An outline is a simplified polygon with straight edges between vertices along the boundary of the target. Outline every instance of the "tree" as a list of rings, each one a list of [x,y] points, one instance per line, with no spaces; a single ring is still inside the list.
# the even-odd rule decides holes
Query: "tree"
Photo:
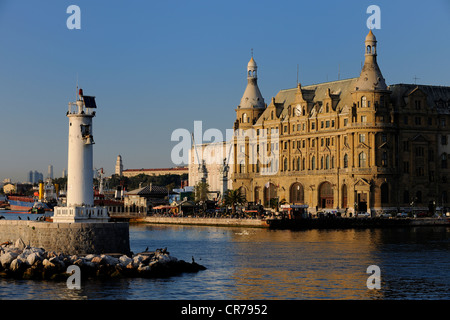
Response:
[[[195,199],[196,202],[206,202],[208,199],[207,195],[209,191],[209,187],[208,183],[204,182],[198,182],[196,186],[194,187]]]
[[[239,187],[238,189],[232,190],[228,190],[225,194],[224,201],[225,205],[233,207],[232,208],[232,213],[235,214],[236,212],[236,207],[239,205],[243,205],[246,203],[246,199]]]
[[[207,210],[206,209],[206,202],[208,199],[209,186],[208,183],[204,182],[198,182],[196,186],[194,188],[194,194],[195,200],[197,203],[201,203],[203,211]]]

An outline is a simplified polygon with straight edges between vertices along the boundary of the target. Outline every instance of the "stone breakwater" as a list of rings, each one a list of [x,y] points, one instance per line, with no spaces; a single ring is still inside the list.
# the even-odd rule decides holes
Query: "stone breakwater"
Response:
[[[116,253],[131,254],[129,240],[129,224],[122,222],[94,223],[54,223],[33,221],[13,220],[0,220],[0,243],[8,241],[14,241],[20,238],[28,245],[34,247],[43,248],[47,251],[54,251],[72,255],[91,254]]]
[[[103,254],[71,255],[60,253],[53,251],[47,251],[42,248],[27,246],[22,239],[18,239],[13,243],[9,241],[0,245],[0,276],[5,277],[10,277],[18,279],[43,279],[58,280],[67,279],[70,275],[67,271],[68,267],[74,265],[80,268],[82,279],[91,278],[109,278],[132,277],[141,277],[145,278],[166,277],[188,272],[196,272],[207,269],[205,267],[194,262],[190,263],[180,260],[170,255],[166,249],[158,249],[153,252],[145,252],[133,255],[109,255]]]

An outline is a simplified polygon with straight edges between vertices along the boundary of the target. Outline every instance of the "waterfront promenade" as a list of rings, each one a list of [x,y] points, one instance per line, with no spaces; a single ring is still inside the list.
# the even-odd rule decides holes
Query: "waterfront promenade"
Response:
[[[313,218],[311,219],[305,219],[306,225],[300,226],[308,229],[323,228],[329,228],[334,229],[360,227],[369,228],[405,226],[415,227],[420,226],[450,226],[450,220],[447,218],[359,218]],[[276,223],[278,222],[286,222],[290,221],[278,219],[269,220],[253,218],[236,218],[220,217],[216,218],[208,217],[190,217],[147,216],[140,219],[136,219],[136,222],[155,224],[180,225],[218,226],[221,227],[247,227],[258,228],[291,229],[297,229],[300,225],[289,225],[289,223]],[[269,223],[273,220],[275,223]]]
[[[137,219],[138,222],[141,222],[153,224],[163,224],[186,225],[194,225],[213,226],[236,227],[252,227],[261,228],[268,227],[264,220],[260,219],[254,219],[244,218],[240,219],[236,218],[225,218],[227,217],[220,218],[198,217],[175,217],[153,216],[148,216],[141,219]]]

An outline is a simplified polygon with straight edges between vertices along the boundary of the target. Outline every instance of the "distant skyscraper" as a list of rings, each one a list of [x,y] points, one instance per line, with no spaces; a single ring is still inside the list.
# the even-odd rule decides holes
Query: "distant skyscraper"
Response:
[[[30,183],[34,183],[34,179],[33,179],[34,177],[33,172],[31,169],[28,174],[28,182]]]
[[[38,183],[39,181],[40,176],[38,171],[35,170],[34,172],[34,176],[33,183]]]
[[[62,178],[65,178],[67,174],[66,169],[63,169],[62,174]]]
[[[115,168],[115,174],[121,176],[122,176],[123,168],[122,159],[121,155],[118,155],[117,158]]]
[[[50,165],[48,167],[48,173],[47,177],[51,179],[53,179],[53,167],[54,166]]]

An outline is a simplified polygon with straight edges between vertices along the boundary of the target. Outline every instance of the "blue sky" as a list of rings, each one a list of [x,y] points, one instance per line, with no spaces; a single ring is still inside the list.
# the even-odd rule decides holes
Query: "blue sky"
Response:
[[[96,95],[98,109],[94,122],[94,166],[105,170],[108,175],[113,173],[116,156],[121,153],[125,168],[146,168],[173,167],[169,153],[176,143],[171,141],[171,133],[179,127],[192,131],[194,121],[203,120],[203,129],[217,128],[223,131],[233,126],[235,110],[246,87],[246,66],[253,50],[258,67],[259,87],[267,103],[279,90],[295,87],[298,63],[300,71],[299,81],[304,85],[336,80],[340,69],[340,79],[358,76],[363,56],[363,42],[367,32],[367,7],[373,3],[381,8],[381,29],[374,32],[378,41],[378,61],[387,83],[414,83],[414,76],[418,77],[417,83],[450,86],[450,0],[416,1],[289,1],[283,0],[171,1],[128,1],[58,0],[36,1],[0,0],[0,155],[0,179],[11,178],[15,181],[26,180],[28,170],[37,170],[46,173],[48,164],[54,165],[55,176],[60,176],[67,163],[67,144],[68,120],[65,116],[68,102],[75,99],[77,78],[86,95]],[[81,8],[81,30],[70,30],[66,27],[67,7],[74,4]]]

